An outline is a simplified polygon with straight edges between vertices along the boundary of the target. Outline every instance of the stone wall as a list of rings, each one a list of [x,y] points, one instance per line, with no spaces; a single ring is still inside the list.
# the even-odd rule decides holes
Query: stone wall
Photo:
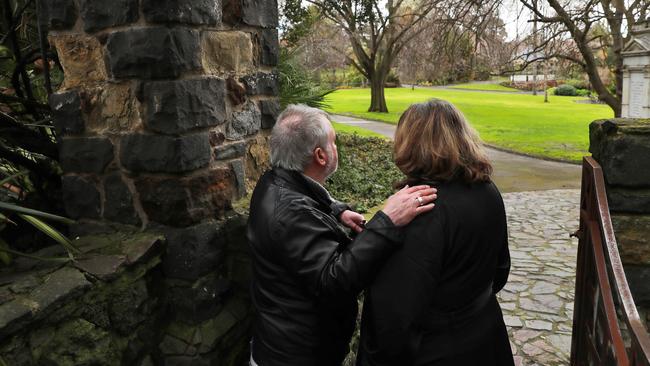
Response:
[[[629,284],[636,304],[641,309],[640,313],[647,317],[646,321],[650,324],[650,128],[650,119],[611,119],[592,122],[590,129],[590,151],[602,167],[605,179],[609,206],[621,257]]]
[[[74,242],[82,251],[74,264],[39,260],[21,257],[16,260],[14,266],[0,269],[0,357],[3,365],[135,365],[159,364],[164,361],[159,350],[162,334],[158,331],[164,324],[168,312],[160,263],[165,241],[159,236],[143,233],[121,233],[80,239]],[[43,250],[35,255],[66,257],[63,248],[57,245]]]
[[[232,210],[233,202],[244,196],[265,168],[269,158],[265,141],[279,111],[276,66],[278,61],[277,0],[41,0],[46,9],[50,43],[56,47],[66,77],[62,88],[50,98],[60,145],[60,158],[63,169],[63,193],[67,214],[79,222],[72,231],[80,235],[115,232],[135,227],[146,232],[162,233],[168,243],[161,267],[165,283],[165,297],[170,307],[168,321],[162,326],[159,347],[165,364],[228,364],[244,358],[247,351],[249,313],[247,279],[248,268],[243,227],[246,219]]]

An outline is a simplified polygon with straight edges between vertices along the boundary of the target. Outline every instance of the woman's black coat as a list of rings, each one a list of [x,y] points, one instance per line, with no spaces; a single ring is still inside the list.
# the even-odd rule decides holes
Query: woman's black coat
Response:
[[[513,359],[501,310],[494,295],[503,288],[507,280],[510,266],[505,209],[500,193],[492,182],[468,184],[458,181],[437,185],[439,191],[435,209],[418,217],[406,228],[404,246],[391,256],[365,294],[360,343],[357,360],[358,366],[379,365],[483,365],[513,365]]]

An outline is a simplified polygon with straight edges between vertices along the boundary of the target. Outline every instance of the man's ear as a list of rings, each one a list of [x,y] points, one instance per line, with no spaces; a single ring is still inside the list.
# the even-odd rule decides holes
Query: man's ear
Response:
[[[322,148],[318,147],[314,150],[314,160],[318,165],[322,166],[326,166],[327,164],[327,154]]]

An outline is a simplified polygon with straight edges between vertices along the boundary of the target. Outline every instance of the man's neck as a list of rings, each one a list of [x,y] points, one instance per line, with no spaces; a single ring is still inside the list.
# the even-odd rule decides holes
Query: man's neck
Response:
[[[331,202],[333,199],[327,190],[324,186],[324,184],[317,181],[303,172],[303,176],[309,181],[319,186],[329,199]]]
[[[303,175],[310,178],[321,185],[322,186],[324,185],[326,178],[326,177],[319,173],[322,173],[320,172],[315,169],[309,168],[309,167],[303,171]]]

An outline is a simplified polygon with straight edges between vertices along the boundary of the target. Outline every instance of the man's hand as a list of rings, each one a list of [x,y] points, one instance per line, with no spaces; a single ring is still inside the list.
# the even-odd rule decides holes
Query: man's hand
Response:
[[[424,185],[409,187],[407,186],[389,197],[382,211],[389,217],[395,226],[404,226],[411,222],[417,215],[432,210],[435,205],[432,203],[437,197],[437,189]]]
[[[363,230],[363,225],[365,224],[365,220],[364,216],[356,212],[349,210],[345,210],[340,216],[340,220],[342,224],[356,232],[359,233]]]

